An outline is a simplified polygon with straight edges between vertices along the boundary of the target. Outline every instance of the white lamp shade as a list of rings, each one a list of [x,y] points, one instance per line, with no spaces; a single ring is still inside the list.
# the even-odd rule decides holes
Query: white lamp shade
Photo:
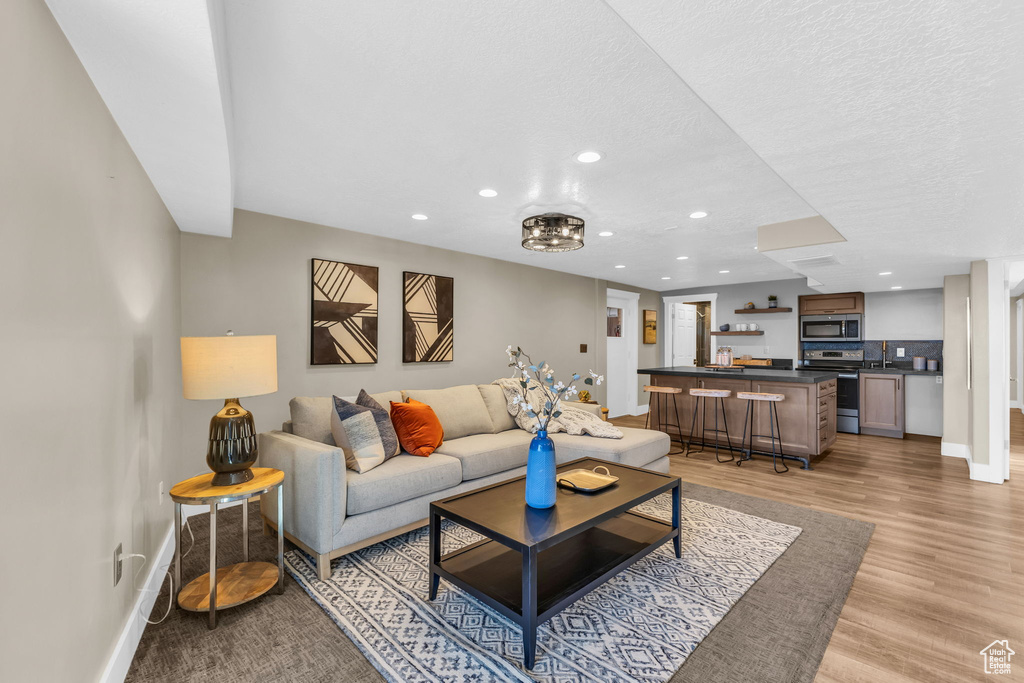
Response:
[[[181,337],[183,394],[185,399],[226,399],[275,393],[278,389],[276,347],[276,336],[272,335],[252,336]]]

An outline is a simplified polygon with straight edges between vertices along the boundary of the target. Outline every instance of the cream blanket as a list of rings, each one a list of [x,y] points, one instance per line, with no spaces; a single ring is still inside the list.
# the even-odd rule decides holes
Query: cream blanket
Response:
[[[561,414],[557,419],[553,418],[548,423],[547,432],[551,434],[565,432],[571,435],[588,434],[592,436],[604,438],[623,438],[623,433],[615,427],[592,413],[567,405],[563,401],[560,405]],[[518,403],[513,403],[514,397],[521,394],[521,387],[517,378],[502,378],[492,382],[502,388],[506,401],[509,414],[513,416],[519,427],[532,433],[537,431],[538,419],[527,414]],[[529,394],[540,394],[541,389],[536,379],[529,379],[529,386],[539,386]],[[538,400],[534,398],[533,403],[536,409]]]

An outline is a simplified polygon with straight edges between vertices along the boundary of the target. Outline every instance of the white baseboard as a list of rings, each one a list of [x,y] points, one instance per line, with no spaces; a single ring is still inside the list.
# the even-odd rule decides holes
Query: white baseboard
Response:
[[[1022,411],[1024,411],[1024,407],[1019,400],[1011,400],[1010,403],[1010,407],[1011,409],[1015,408],[1022,409]]]
[[[956,457],[966,459],[970,462],[970,447],[966,444],[953,443],[942,440],[941,443],[941,453],[943,456]]]
[[[152,560],[145,582],[140,588],[114,650],[99,680],[103,683],[122,683],[125,679],[147,623],[147,616],[152,610],[165,578],[167,569],[173,561],[174,549],[173,522],[168,528],[160,548]],[[130,564],[126,562],[126,576],[130,571]]]
[[[990,464],[979,464],[969,460],[970,468],[970,478],[974,480],[997,484],[1004,483],[1003,473],[1001,469]]]

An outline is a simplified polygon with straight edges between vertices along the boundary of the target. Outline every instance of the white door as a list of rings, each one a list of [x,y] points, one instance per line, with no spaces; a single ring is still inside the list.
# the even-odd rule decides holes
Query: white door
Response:
[[[675,303],[672,308],[672,366],[696,366],[696,353],[697,343],[696,339],[697,325],[696,306],[691,304]]]
[[[633,414],[636,409],[638,385],[637,362],[639,331],[637,315],[638,296],[627,292],[625,297],[614,295],[610,289],[607,298],[607,319],[606,323],[607,343],[606,350],[607,366],[604,373],[606,380],[606,401],[610,417],[614,417]]]

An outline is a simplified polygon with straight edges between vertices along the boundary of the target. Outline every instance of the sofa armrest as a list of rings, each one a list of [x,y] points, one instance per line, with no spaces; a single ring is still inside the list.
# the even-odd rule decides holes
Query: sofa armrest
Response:
[[[272,431],[258,434],[259,462],[261,466],[276,468],[284,472],[284,527],[286,532],[317,553],[328,553],[332,548],[334,535],[340,529],[345,517],[347,488],[345,459],[341,449],[280,431]],[[277,520],[276,496],[264,496],[261,500],[261,513],[272,522]]]
[[[563,401],[562,404],[568,407],[571,407],[583,410],[591,413],[602,419],[602,406],[597,403],[586,403],[574,401]]]

